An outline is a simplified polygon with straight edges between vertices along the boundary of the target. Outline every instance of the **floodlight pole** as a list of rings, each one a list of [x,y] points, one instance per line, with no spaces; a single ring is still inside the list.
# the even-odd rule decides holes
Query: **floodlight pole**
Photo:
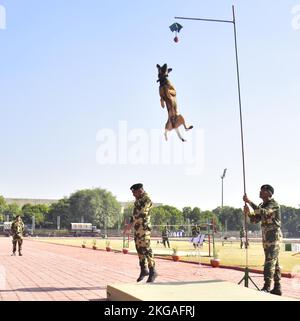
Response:
[[[223,189],[224,191],[223,184],[224,186],[223,181],[224,179],[226,174],[227,168],[225,168],[221,177],[221,215],[223,211],[223,199],[224,193]],[[227,234],[227,221],[225,218],[225,230]]]
[[[191,20],[209,22],[228,23],[233,24],[235,52],[236,71],[237,75],[237,84],[238,96],[239,106],[240,128],[241,142],[242,162],[243,178],[243,182],[244,194],[246,194],[246,187],[245,168],[245,164],[244,141],[243,125],[242,110],[242,104],[241,95],[240,82],[239,63],[238,58],[237,35],[236,26],[235,9],[233,4],[232,6],[232,20],[207,19],[198,18],[176,17],[174,19],[187,20]],[[239,284],[244,280],[245,287],[248,287],[249,282],[247,281],[249,280],[258,288],[252,280],[249,275],[248,260],[248,244],[247,221],[247,216],[244,212],[245,239],[246,243],[246,261],[245,274],[243,278],[239,283]],[[246,203],[243,204],[246,205]]]
[[[227,169],[225,168],[222,177],[221,175],[222,184],[221,188],[222,186],[221,197],[221,210],[223,210],[223,193],[224,195],[223,190],[223,180],[225,177]]]

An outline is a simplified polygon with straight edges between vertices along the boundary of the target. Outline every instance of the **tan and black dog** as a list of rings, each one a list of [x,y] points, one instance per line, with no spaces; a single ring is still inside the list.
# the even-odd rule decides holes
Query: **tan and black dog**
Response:
[[[178,114],[176,96],[176,91],[172,84],[167,78],[169,73],[173,70],[167,67],[167,64],[164,64],[161,68],[161,66],[157,64],[158,72],[158,78],[157,82],[160,82],[159,90],[161,105],[163,109],[167,105],[168,115],[168,120],[165,126],[165,137],[167,141],[167,132],[174,129],[179,137],[183,142],[186,141],[181,135],[178,128],[179,126],[183,125],[186,130],[189,130],[193,128],[193,126],[186,127],[185,121],[182,115]]]

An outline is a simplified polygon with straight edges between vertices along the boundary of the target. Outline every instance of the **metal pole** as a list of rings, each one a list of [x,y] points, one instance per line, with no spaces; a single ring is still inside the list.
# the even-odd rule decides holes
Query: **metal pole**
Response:
[[[226,174],[227,168],[225,168],[221,177],[222,181],[222,193],[221,208],[221,214],[223,211],[223,197],[224,195],[223,190],[224,192],[223,185],[223,179],[224,179]],[[227,225],[227,220],[225,220],[225,228]],[[226,227],[226,231],[227,233],[227,229]]]
[[[33,214],[32,219],[32,236],[34,234],[35,228],[35,217]]]
[[[238,57],[237,38],[236,26],[235,17],[235,13],[234,6],[232,6],[233,18],[234,33],[235,51],[236,64],[237,78],[238,93],[239,101],[239,110],[240,122],[241,140],[242,156],[243,176],[243,180],[244,194],[246,194],[246,188],[245,169],[245,165],[244,146],[244,138],[243,127],[242,108],[242,103],[241,96],[240,83],[239,66]]]
[[[223,208],[223,177],[221,178],[222,182],[222,186],[221,197],[221,211]]]
[[[233,23],[233,21],[227,20],[211,19],[194,18],[181,17],[175,17],[175,19],[188,20],[197,20],[201,21],[216,22],[231,23]]]
[[[234,31],[235,53],[236,60],[237,80],[238,89],[239,105],[240,126],[241,140],[242,161],[243,175],[243,180],[244,194],[246,194],[246,184],[245,167],[245,163],[244,142],[243,122],[242,113],[242,107],[241,94],[240,85],[239,64],[238,57],[237,36],[236,28],[235,15],[235,10],[233,5],[232,7],[233,19]],[[244,212],[244,219],[245,237],[246,259],[246,270],[248,267],[248,236],[247,221],[247,217]],[[245,285],[248,287],[248,284]],[[246,205],[246,203],[243,204]]]
[[[60,216],[57,216],[57,230],[60,230]]]
[[[214,232],[214,221],[213,217],[211,221],[212,227],[212,234],[213,250],[213,257],[216,258],[217,258],[216,255],[215,243]]]

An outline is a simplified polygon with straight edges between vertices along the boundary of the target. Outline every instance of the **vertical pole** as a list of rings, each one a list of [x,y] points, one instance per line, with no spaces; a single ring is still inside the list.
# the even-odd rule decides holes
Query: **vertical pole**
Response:
[[[211,257],[211,245],[210,238],[210,234],[208,234],[208,238],[209,248],[209,257]]]
[[[214,219],[211,220],[212,228],[212,235],[213,249],[213,257],[216,258],[215,256],[216,256],[215,242],[214,237]]]
[[[221,177],[222,181],[222,185],[221,198],[221,211],[223,208],[223,177]]]
[[[239,65],[238,58],[237,37],[236,24],[235,15],[235,11],[234,6],[232,6],[234,32],[235,48],[236,65],[237,75],[238,92],[239,102],[239,106],[240,124],[241,140],[242,154],[243,176],[243,180],[244,194],[246,194],[246,187],[245,168],[245,162],[244,143],[243,122],[242,114],[242,110],[241,93],[240,86]],[[248,270],[248,245],[247,247],[248,241],[247,219],[247,218],[244,212],[244,225],[245,231],[246,253],[246,270]],[[245,286],[248,287],[248,280],[246,281],[247,277],[246,276],[245,282]],[[246,205],[246,203],[243,204]]]
[[[234,35],[235,45],[235,55],[236,61],[237,81],[238,91],[239,105],[240,125],[241,136],[242,154],[243,175],[243,180],[244,194],[246,194],[246,189],[245,170],[245,166],[244,147],[243,128],[242,109],[241,94],[240,85],[239,66],[238,57],[237,38],[236,26],[235,15],[234,6],[232,6],[233,14]]]
[[[123,248],[125,248],[125,236],[126,238],[125,231],[126,226],[124,223],[123,237]]]
[[[32,219],[32,234],[34,234],[35,228],[35,217],[33,214]]]
[[[222,187],[221,196],[222,194],[221,199],[221,209],[220,214],[222,214],[223,210],[223,176],[221,176],[222,183]],[[222,239],[224,235],[224,226],[222,226]]]

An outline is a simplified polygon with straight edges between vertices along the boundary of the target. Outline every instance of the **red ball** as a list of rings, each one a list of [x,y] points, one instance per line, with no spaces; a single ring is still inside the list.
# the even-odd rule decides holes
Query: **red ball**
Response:
[[[174,42],[177,43],[178,43],[179,39],[177,36],[174,38]]]

